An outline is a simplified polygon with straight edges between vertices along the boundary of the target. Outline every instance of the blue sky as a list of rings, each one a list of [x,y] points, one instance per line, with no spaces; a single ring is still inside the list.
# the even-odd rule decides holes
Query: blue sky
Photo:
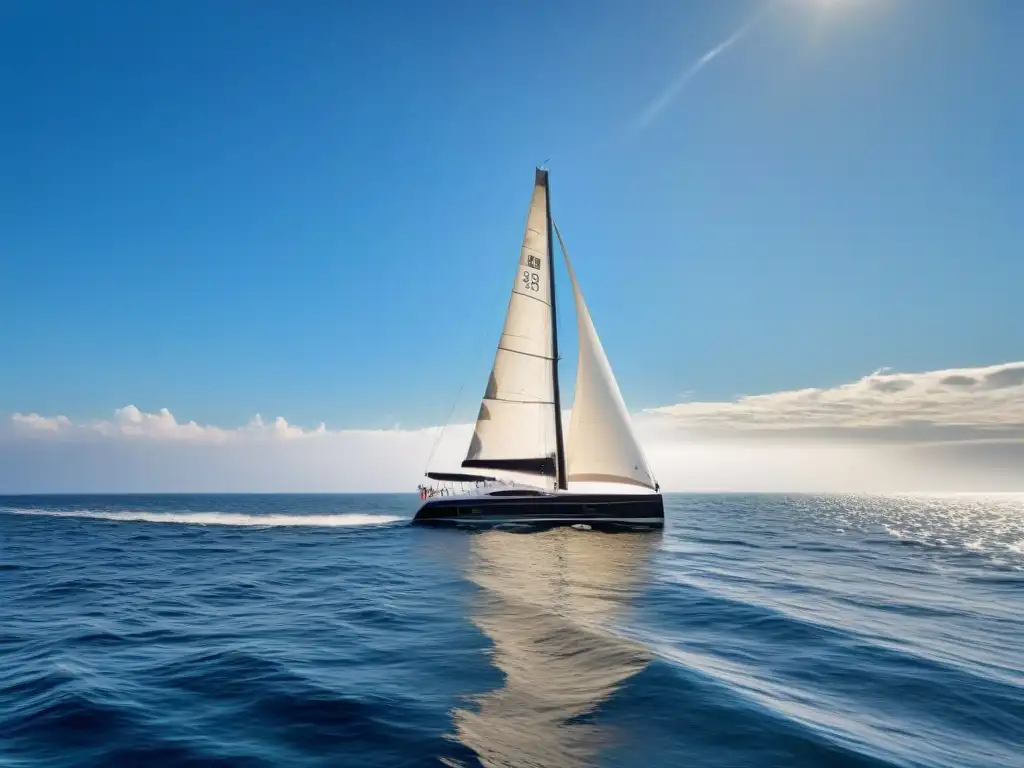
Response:
[[[461,385],[460,416],[475,413],[507,302],[535,165],[550,157],[553,207],[627,401],[635,409],[850,382],[884,365],[908,372],[989,365],[1021,359],[1024,233],[1019,215],[1024,197],[1024,49],[1019,44],[1024,5],[1013,0],[796,0],[784,1],[706,67],[641,131],[635,121],[689,66],[747,22],[765,4],[746,0],[657,1],[290,3],[233,0],[215,3],[59,2],[21,0],[0,9],[0,413],[64,414],[76,421],[105,416],[128,403],[205,423],[240,425],[257,412],[294,423],[368,428],[443,423]]]

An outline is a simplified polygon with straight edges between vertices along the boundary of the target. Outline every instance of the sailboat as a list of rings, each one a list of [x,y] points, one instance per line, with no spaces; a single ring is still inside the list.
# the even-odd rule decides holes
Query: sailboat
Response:
[[[428,479],[473,486],[468,492],[450,494],[421,489],[422,504],[413,522],[460,524],[534,523],[599,528],[663,526],[664,516],[661,492],[632,428],[630,418],[551,212],[548,170],[537,168],[517,270],[501,336],[463,468],[537,477],[539,483],[510,482],[489,474],[466,472],[427,472]],[[579,345],[576,383],[568,433],[564,438],[561,410],[553,235],[557,237],[574,293]],[[629,491],[582,492],[569,490],[569,482],[608,485]]]

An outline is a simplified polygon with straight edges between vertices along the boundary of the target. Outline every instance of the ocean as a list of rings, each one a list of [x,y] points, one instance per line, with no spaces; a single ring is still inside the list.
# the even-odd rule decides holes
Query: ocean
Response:
[[[415,495],[151,495],[0,497],[0,766],[510,766],[775,767],[913,766],[1024,767],[1024,496],[668,495],[664,533],[613,534],[562,529],[536,533],[437,531],[407,524],[418,503]]]

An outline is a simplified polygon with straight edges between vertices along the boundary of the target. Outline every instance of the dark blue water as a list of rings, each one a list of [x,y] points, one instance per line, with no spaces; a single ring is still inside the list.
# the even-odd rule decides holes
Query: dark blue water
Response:
[[[408,526],[415,496],[179,496],[0,498],[0,766],[867,766],[1024,766],[1024,498],[670,496],[665,534],[609,534],[564,530],[534,533],[436,531]]]

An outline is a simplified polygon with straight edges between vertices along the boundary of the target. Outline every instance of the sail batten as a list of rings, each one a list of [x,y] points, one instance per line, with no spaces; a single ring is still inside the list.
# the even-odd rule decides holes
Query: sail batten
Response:
[[[486,399],[495,402],[522,404],[537,404],[554,406],[554,401],[517,400],[508,398],[488,398]]]
[[[519,350],[511,349],[506,347],[498,346],[499,351],[504,351],[513,354],[523,355],[542,359],[550,362],[555,359],[552,357],[539,355]]]

